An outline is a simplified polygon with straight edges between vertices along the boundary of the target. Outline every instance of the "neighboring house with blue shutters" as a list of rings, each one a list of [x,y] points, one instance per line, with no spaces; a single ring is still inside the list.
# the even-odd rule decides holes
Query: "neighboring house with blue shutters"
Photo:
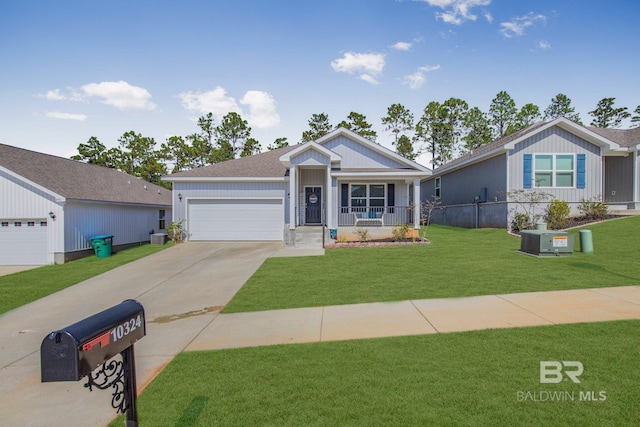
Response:
[[[508,196],[509,191],[537,189],[569,203],[573,214],[578,214],[577,207],[583,199],[603,198],[611,210],[640,208],[640,158],[638,154],[640,146],[640,128],[624,130],[587,127],[575,123],[565,118],[559,118],[549,122],[539,122],[517,132],[494,141],[454,160],[437,169],[421,183],[421,200],[429,200],[434,196],[439,196],[446,211],[434,213],[432,222],[465,227],[493,227],[506,228],[519,207]]]

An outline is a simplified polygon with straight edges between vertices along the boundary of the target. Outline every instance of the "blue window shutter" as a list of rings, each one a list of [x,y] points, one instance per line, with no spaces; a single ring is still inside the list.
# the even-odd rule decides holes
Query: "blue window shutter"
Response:
[[[584,189],[586,185],[586,154],[577,154],[577,168],[576,187],[579,189]]]
[[[523,188],[532,188],[532,162],[533,164],[532,154],[524,154],[524,158],[523,171],[524,171],[523,178]]]

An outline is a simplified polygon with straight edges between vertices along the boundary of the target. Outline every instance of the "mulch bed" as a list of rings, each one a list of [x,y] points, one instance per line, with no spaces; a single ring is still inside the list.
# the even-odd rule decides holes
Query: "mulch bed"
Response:
[[[407,245],[421,245],[431,243],[426,239],[416,239],[415,241],[411,239],[400,241],[396,241],[392,239],[380,239],[378,240],[373,240],[365,242],[347,242],[337,243],[339,242],[325,244],[325,249],[349,248],[370,247],[402,246]]]
[[[624,216],[614,215],[608,215],[606,218],[594,220],[594,219],[583,217],[570,217],[563,228],[554,230],[549,229],[549,231],[564,231],[572,228],[590,224],[594,223],[598,223],[606,220],[618,218],[622,218]],[[519,236],[520,234],[519,230],[513,230],[509,233]]]

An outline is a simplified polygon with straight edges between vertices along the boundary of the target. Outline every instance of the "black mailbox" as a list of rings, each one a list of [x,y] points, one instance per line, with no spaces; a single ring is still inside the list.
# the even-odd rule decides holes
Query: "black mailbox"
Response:
[[[134,300],[126,300],[119,304],[60,330],[52,332],[44,339],[41,345],[41,382],[66,381],[77,381],[88,375],[94,370],[110,359],[133,345],[136,341],[145,336],[146,330],[143,305]]]

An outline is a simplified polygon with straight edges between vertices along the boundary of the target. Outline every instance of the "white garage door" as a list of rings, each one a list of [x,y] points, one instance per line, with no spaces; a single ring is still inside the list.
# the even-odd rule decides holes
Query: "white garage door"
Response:
[[[204,200],[189,200],[188,229],[190,240],[226,240],[230,241],[243,240],[271,240],[282,241],[284,226],[284,209],[282,199],[208,199]]]
[[[47,221],[44,219],[32,219],[16,220],[0,219],[0,265],[42,265],[47,264]]]

